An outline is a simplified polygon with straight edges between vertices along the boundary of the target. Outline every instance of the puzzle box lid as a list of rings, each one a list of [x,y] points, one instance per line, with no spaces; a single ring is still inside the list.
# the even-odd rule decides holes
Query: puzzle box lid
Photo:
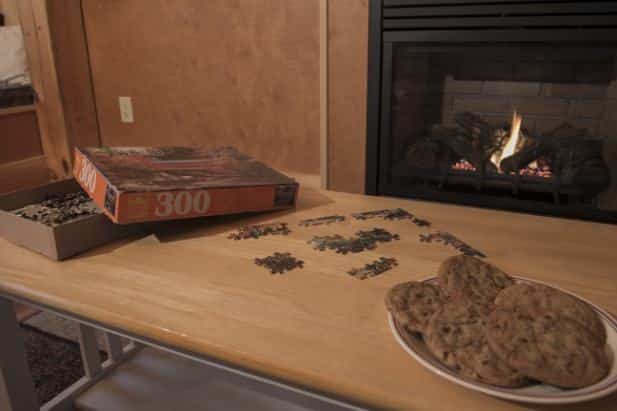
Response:
[[[286,208],[294,206],[298,184],[292,179],[231,147],[208,149],[197,147],[100,147],[100,148],[76,148],[74,174],[84,189],[114,222],[123,223],[172,219]]]

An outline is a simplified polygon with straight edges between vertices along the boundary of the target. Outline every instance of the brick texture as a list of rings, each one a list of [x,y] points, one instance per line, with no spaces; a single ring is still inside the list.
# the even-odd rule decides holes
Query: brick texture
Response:
[[[583,98],[602,99],[606,97],[608,87],[603,85],[577,84],[552,84],[551,87],[545,88],[546,96],[549,97],[556,97],[576,99]]]
[[[541,87],[541,83],[527,82],[507,82],[485,81],[483,88],[483,95],[521,96],[531,97],[540,95]]]
[[[454,109],[456,112],[465,111],[469,111],[480,114],[485,113],[511,113],[515,110],[522,114],[548,116],[566,116],[569,109],[569,102],[564,99],[525,98],[511,98],[496,96],[482,96],[458,96],[454,102]]]
[[[601,100],[579,100],[577,101],[573,101],[571,105],[572,111],[572,117],[579,118],[584,118],[601,119],[605,108],[605,101]]]
[[[617,127],[614,123],[617,116],[617,81],[608,85],[525,82],[495,81],[461,81],[448,77],[446,81],[444,102],[441,115],[445,124],[452,124],[456,112],[469,111],[482,116],[490,123],[496,125],[510,122],[512,111],[516,110],[524,116],[523,126],[529,130],[540,132],[548,131],[566,122],[578,127],[588,129],[591,135],[607,136],[617,139]]]

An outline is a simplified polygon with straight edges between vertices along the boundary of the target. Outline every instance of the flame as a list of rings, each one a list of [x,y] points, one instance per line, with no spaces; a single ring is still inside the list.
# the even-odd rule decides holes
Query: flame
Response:
[[[495,152],[491,158],[491,162],[496,165],[499,171],[501,172],[500,164],[502,160],[513,155],[516,151],[516,148],[519,142],[520,138],[520,131],[522,123],[522,115],[519,115],[514,109],[513,114],[510,135],[503,149],[500,154]]]

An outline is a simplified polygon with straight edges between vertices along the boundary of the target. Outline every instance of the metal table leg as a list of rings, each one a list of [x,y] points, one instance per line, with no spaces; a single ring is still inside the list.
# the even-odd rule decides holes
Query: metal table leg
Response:
[[[32,411],[39,410],[38,401],[30,371],[27,363],[22,332],[17,321],[13,305],[9,300],[0,297],[0,410],[15,411]]]

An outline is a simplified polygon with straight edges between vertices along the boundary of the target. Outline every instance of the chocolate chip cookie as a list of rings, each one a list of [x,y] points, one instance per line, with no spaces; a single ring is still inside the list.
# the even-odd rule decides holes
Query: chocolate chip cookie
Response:
[[[545,312],[540,315],[531,316],[522,312],[498,308],[490,315],[487,327],[487,334],[490,347],[507,365],[534,379],[564,388],[577,388],[589,386],[601,380],[609,372],[609,362],[602,345],[598,341],[588,330],[569,318],[561,317],[555,312]]]
[[[555,311],[560,315],[578,323],[596,336],[600,344],[604,345],[606,341],[606,330],[601,320],[595,311],[586,303],[566,293],[560,291],[551,287],[539,284],[530,284],[520,283],[507,288],[500,293],[495,300],[496,307],[511,310],[516,310],[532,317],[536,317],[547,311]]]
[[[444,293],[449,297],[461,297],[487,308],[487,313],[492,306],[497,295],[504,289],[514,284],[514,280],[506,273],[498,268],[477,258],[464,255],[458,255],[447,259],[440,265],[438,276],[440,285]]]
[[[399,284],[390,289],[385,299],[385,304],[399,325],[411,331],[424,333],[428,324],[429,320],[436,310],[440,308],[443,303],[443,297],[439,288],[431,284],[412,281]]]
[[[526,381],[524,376],[501,360],[490,348],[486,335],[486,318],[481,307],[463,298],[446,302],[432,317],[429,323],[425,337],[425,341],[430,351],[440,360],[463,376],[485,383],[505,387],[519,387],[525,385]]]

